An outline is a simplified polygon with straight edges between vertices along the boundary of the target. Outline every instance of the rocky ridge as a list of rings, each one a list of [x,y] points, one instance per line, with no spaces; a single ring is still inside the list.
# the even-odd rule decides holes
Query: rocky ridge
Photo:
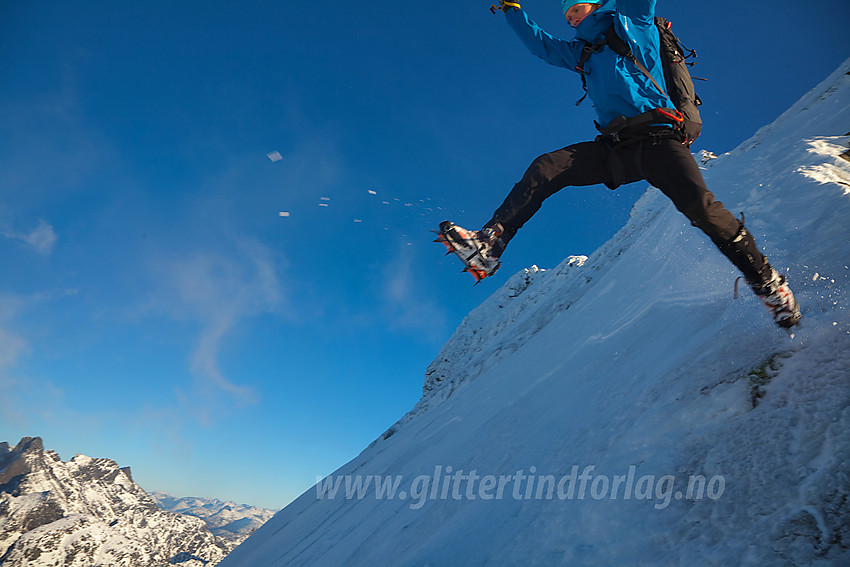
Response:
[[[112,460],[78,455],[64,463],[56,452],[44,449],[41,438],[24,437],[15,447],[0,442],[0,564],[11,567],[40,566],[89,567],[99,565],[150,567],[178,564],[187,567],[213,566],[225,557],[233,545],[214,536],[200,518],[160,510],[156,503],[133,479],[129,467],[121,468]]]

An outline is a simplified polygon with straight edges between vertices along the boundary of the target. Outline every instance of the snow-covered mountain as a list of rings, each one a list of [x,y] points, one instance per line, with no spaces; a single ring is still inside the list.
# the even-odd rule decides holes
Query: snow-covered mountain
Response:
[[[200,518],[206,523],[212,533],[217,537],[225,540],[234,548],[274,515],[276,511],[212,498],[196,497],[174,497],[162,492],[150,492],[149,494],[161,509],[171,512],[193,516]]]
[[[630,565],[849,565],[850,557],[850,151],[850,59],[779,118],[731,152],[706,162],[708,186],[734,211],[745,211],[748,226],[776,268],[787,272],[805,316],[793,339],[774,325],[750,291],[733,301],[733,283],[737,274],[706,237],[690,225],[656,189],[647,189],[624,228],[587,259],[572,257],[553,270],[523,270],[468,315],[427,371],[423,396],[415,408],[362,453],[277,514],[224,560],[221,566]]]
[[[112,460],[78,455],[64,463],[54,451],[44,450],[41,438],[26,437],[13,447],[0,442],[0,564],[10,567],[89,567],[94,566],[161,567],[172,563],[190,567],[213,566],[223,558],[232,546],[215,537],[201,519],[160,510],[152,498],[132,480],[129,468],[121,468]]]

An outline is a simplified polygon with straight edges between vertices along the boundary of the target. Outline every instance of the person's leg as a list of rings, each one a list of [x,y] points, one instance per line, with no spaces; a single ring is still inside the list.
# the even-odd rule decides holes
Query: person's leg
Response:
[[[502,243],[504,246],[516,233],[540,208],[544,200],[563,188],[569,186],[586,186],[604,183],[609,184],[613,181],[609,169],[609,147],[600,141],[578,143],[540,156],[533,161],[521,179],[513,188],[502,204],[494,213],[492,219],[485,224],[485,229],[499,224]]]
[[[740,221],[718,201],[707,187],[697,164],[687,148],[674,139],[663,139],[655,143],[645,142],[640,155],[640,165],[647,180],[671,199],[676,207],[697,227],[707,234],[723,254],[740,270],[751,286],[758,285],[770,276],[771,268],[757,246],[753,237]]]

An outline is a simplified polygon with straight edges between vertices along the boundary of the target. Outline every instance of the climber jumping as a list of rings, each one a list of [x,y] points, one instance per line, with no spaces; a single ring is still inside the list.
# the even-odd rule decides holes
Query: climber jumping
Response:
[[[612,190],[623,184],[645,180],[663,192],[696,228],[700,228],[738,269],[780,327],[791,328],[801,319],[800,311],[784,276],[775,270],[759,250],[751,233],[709,190],[688,147],[699,134],[698,100],[691,92],[679,93],[679,77],[665,77],[664,57],[674,49],[665,43],[665,21],[655,17],[655,0],[599,0],[585,1],[561,0],[566,21],[575,28],[576,36],[572,41],[555,38],[532,21],[517,2],[502,0],[491,10],[503,12],[507,22],[531,52],[548,63],[579,72],[584,87],[597,112],[600,135],[592,141],[579,142],[537,157],[481,230],[468,231],[447,220],[440,225],[438,240],[459,256],[477,281],[496,273],[504,250],[517,231],[539,210],[544,200],[565,187],[604,184]]]

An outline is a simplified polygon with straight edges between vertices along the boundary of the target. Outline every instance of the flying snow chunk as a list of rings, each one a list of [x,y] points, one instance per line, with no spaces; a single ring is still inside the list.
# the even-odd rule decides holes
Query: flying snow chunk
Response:
[[[279,151],[273,151],[266,154],[266,156],[273,162],[281,161],[283,158]]]
[[[377,195],[377,192],[373,190],[368,190],[368,193],[372,195]]]
[[[290,212],[286,211],[280,211],[279,214],[280,217],[288,217],[290,216]]]

